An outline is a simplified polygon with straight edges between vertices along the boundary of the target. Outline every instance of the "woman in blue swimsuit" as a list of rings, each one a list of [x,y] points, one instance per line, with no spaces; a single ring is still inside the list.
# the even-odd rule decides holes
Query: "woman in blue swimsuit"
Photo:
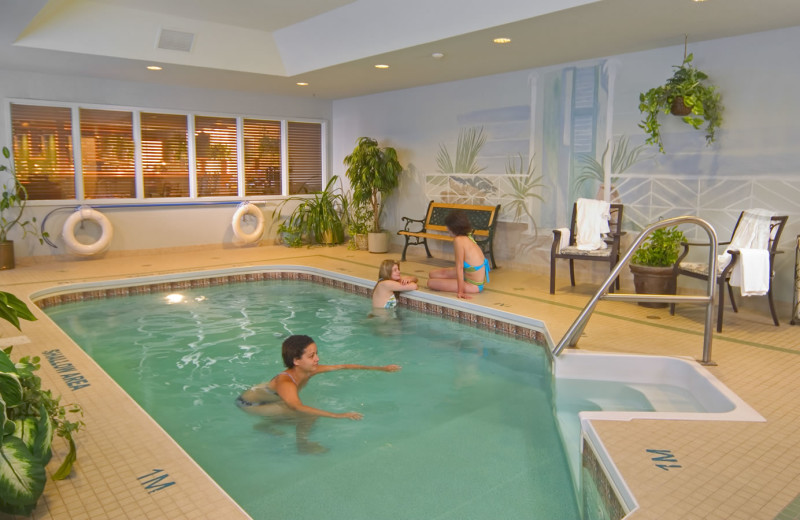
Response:
[[[307,436],[317,417],[346,418],[359,421],[363,416],[357,412],[335,413],[305,405],[299,398],[299,392],[307,384],[311,377],[322,373],[346,369],[363,370],[378,370],[388,372],[395,372],[401,369],[400,365],[371,366],[353,364],[333,365],[319,365],[319,358],[316,345],[313,339],[305,335],[292,335],[284,341],[282,347],[282,355],[286,370],[280,373],[267,382],[256,385],[243,392],[236,400],[237,407],[250,414],[268,417],[292,418],[296,424],[297,447],[299,451],[305,453],[326,451],[324,447],[308,441]]]
[[[402,276],[400,272],[400,263],[394,260],[388,259],[382,262],[379,269],[379,278],[372,292],[372,304],[373,308],[394,308],[397,303],[396,292],[416,290],[418,289],[417,283],[418,279],[412,276]]]
[[[459,298],[469,299],[468,294],[474,294],[482,292],[485,283],[489,282],[489,264],[481,248],[475,241],[471,234],[472,228],[466,213],[460,210],[453,210],[445,219],[445,224],[454,238],[455,267],[435,270],[429,273],[428,287],[433,290],[455,292]]]

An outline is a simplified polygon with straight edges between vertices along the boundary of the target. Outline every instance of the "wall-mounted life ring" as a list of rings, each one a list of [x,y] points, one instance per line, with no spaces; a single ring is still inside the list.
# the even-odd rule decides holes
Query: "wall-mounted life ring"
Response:
[[[63,239],[68,248],[77,254],[86,255],[92,255],[102,251],[107,248],[113,236],[113,228],[107,217],[101,213],[89,207],[81,207],[70,215],[65,222],[62,231]],[[79,242],[76,238],[75,232],[78,225],[85,220],[89,220],[93,221],[99,225],[101,229],[101,233],[99,239],[93,243],[87,244]]]
[[[264,231],[265,225],[265,219],[263,213],[258,207],[251,203],[244,203],[238,207],[233,216],[232,223],[233,233],[240,243],[247,244],[252,243],[260,239]],[[246,215],[252,215],[256,220],[256,227],[251,233],[246,233],[241,227],[243,219]]]

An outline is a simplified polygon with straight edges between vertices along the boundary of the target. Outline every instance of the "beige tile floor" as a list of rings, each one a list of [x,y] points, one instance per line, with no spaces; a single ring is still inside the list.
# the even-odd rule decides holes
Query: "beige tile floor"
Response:
[[[789,326],[784,315],[780,327],[773,326],[764,301],[763,310],[726,311],[723,334],[714,334],[711,372],[768,420],[762,423],[636,420],[628,422],[596,421],[595,428],[640,505],[630,519],[800,519],[800,356],[800,327]],[[41,364],[42,385],[63,396],[63,402],[78,402],[84,407],[87,428],[77,436],[78,460],[70,479],[48,483],[33,517],[38,519],[157,518],[248,518],[113,381],[36,307],[37,322],[23,322],[22,332],[0,322],[0,342],[15,344],[14,355],[38,355],[56,348],[92,385],[72,392],[47,361]],[[26,298],[38,291],[70,284],[253,265],[306,265],[374,281],[380,261],[399,254],[378,255],[339,247],[289,249],[275,245],[236,249],[212,247],[170,251],[145,251],[98,258],[21,262],[15,270],[0,272],[0,288]],[[703,308],[684,304],[674,317],[663,309],[648,309],[629,303],[600,301],[577,347],[582,350],[702,357]],[[548,293],[548,278],[537,273],[501,268],[493,272],[491,284],[472,303],[543,320],[557,342],[597,288],[587,283],[571,289],[566,280],[559,280],[556,296]],[[447,261],[416,256],[403,264],[403,271],[424,278],[431,268],[447,265]],[[667,472],[656,467],[646,449],[669,449],[682,466]],[[58,438],[49,471],[56,470],[67,449]]]

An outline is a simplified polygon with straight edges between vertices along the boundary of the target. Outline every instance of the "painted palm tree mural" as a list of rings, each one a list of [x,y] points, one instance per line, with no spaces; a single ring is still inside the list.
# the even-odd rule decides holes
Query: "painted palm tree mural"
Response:
[[[612,187],[612,198],[619,202],[619,195],[614,193],[620,180],[619,176],[635,164],[645,159],[642,155],[648,148],[646,144],[631,147],[627,136],[621,135],[613,146],[609,174]],[[609,141],[599,161],[591,154],[581,154],[577,157],[581,166],[580,174],[576,179],[576,190],[581,188],[588,183],[593,188],[598,190],[598,198],[602,198],[602,190],[606,174],[604,165],[612,143]]]
[[[544,187],[541,176],[535,176],[535,163],[532,155],[527,162],[523,153],[506,156],[505,171],[491,172],[486,166],[479,163],[480,152],[488,140],[483,127],[471,127],[460,129],[454,155],[441,142],[436,157],[437,173],[426,175],[426,191],[429,198],[450,203],[489,205],[501,204],[500,221],[521,223],[527,225],[527,235],[539,236],[535,217],[534,200],[543,201],[541,191]]]

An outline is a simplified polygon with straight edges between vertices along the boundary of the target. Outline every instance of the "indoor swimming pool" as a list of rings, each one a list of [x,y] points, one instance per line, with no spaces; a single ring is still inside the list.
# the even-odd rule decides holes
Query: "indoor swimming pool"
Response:
[[[580,518],[575,489],[554,412],[552,369],[549,355],[542,346],[401,307],[394,316],[368,317],[370,303],[366,297],[308,281],[268,280],[56,305],[45,311],[65,331],[159,423],[213,479],[254,518],[324,518],[328,519],[419,518]],[[404,368],[398,373],[343,371],[319,375],[301,393],[304,403],[334,412],[356,411],[365,414],[362,421],[318,419],[309,438],[329,450],[317,455],[298,454],[291,425],[270,425],[237,409],[233,401],[240,392],[281,372],[280,343],[289,334],[308,334],[317,341],[322,364],[357,363],[371,365],[400,364]]]

